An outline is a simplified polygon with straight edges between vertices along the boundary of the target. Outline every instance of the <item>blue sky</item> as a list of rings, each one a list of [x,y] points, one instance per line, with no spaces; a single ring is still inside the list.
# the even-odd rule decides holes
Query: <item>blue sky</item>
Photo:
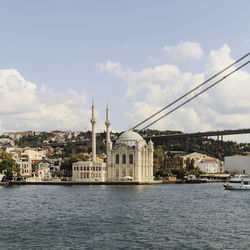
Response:
[[[207,68],[219,69],[223,66],[249,52],[250,44],[249,16],[250,2],[245,0],[209,1],[151,1],[147,0],[119,1],[76,1],[65,0],[41,1],[13,0],[11,1],[0,1],[0,28],[1,32],[0,47],[0,69],[5,73],[0,82],[6,88],[3,99],[8,98],[9,110],[5,108],[6,102],[1,104],[2,112],[0,109],[1,130],[41,130],[64,129],[78,130],[89,126],[89,113],[92,96],[95,97],[99,118],[99,129],[103,129],[105,116],[105,106],[108,97],[110,104],[112,128],[116,130],[124,130],[144,118],[147,114],[167,104],[215,71]],[[238,112],[232,111],[239,122],[232,124],[229,117],[224,117],[223,122],[212,118],[230,112],[230,104],[222,108],[221,103],[216,103],[209,117],[201,117],[202,110],[197,110],[197,106],[205,108],[208,103],[201,99],[186,106],[192,114],[189,118],[193,124],[187,124],[179,116],[171,115],[172,122],[167,120],[155,128],[164,129],[178,129],[188,132],[199,130],[248,127],[248,114],[244,111],[250,107],[250,103],[246,102],[239,105]],[[172,94],[171,90],[180,83],[174,80],[167,86],[169,78],[161,78],[160,74],[172,74],[164,65],[170,65],[179,70],[181,80],[189,74],[196,79],[185,80]],[[17,95],[7,88],[10,79],[14,80],[13,86],[18,86],[22,88]],[[152,94],[158,88],[164,95],[165,91],[170,94],[162,97],[162,101]],[[192,47],[188,55],[178,50],[184,45]],[[248,82],[250,70],[248,65],[244,70],[243,78]],[[134,95],[128,94],[136,86],[142,85]],[[212,51],[217,51],[218,56],[213,55]],[[111,62],[112,67],[105,67]],[[231,80],[228,85],[235,85]],[[243,89],[245,85],[237,86]],[[214,97],[214,91],[209,92]],[[146,76],[141,77],[145,72]]]

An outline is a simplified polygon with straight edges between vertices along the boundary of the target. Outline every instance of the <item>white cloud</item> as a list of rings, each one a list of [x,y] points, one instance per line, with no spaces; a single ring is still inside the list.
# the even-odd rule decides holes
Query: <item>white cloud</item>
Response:
[[[17,70],[11,69],[0,70],[0,130],[46,130],[63,129],[80,130],[86,127],[90,130],[90,121],[91,111],[87,93],[85,91],[77,92],[71,89],[61,92],[51,89],[44,85],[38,89],[36,84],[30,82],[23,78]],[[125,102],[129,103],[133,108],[125,113],[126,127],[136,124],[168,104],[202,82],[209,77],[234,61],[230,54],[231,50],[226,44],[219,49],[212,51],[209,55],[203,72],[196,74],[189,72],[181,72],[178,67],[174,65],[166,64],[145,68],[139,71],[131,69],[124,69],[120,63],[109,61],[106,63],[100,63],[95,66],[103,73],[107,73],[121,80],[126,87]],[[164,130],[169,129],[187,132],[204,131],[208,130],[245,128],[249,127],[250,91],[249,85],[250,79],[250,74],[242,70],[240,70],[219,84],[215,87],[165,118],[152,127]],[[104,122],[100,120],[97,112],[98,124],[97,122],[98,130],[104,130]]]
[[[178,93],[184,88],[183,84],[190,82],[194,76],[190,73],[186,73],[182,74],[176,66],[167,64],[153,67],[154,68],[147,68],[139,72],[136,72],[130,69],[124,71],[119,63],[117,63],[108,61],[106,64],[100,63],[97,64],[97,68],[102,72],[107,72],[125,81],[128,85],[126,93],[126,97],[135,97],[137,93],[144,89],[150,89],[158,85],[162,87],[166,92],[170,92],[170,87],[172,91]]]
[[[39,131],[43,130],[47,131],[56,129],[67,130],[83,130],[85,127],[90,129],[90,124],[89,120],[91,115],[90,106],[87,102],[87,94],[83,90],[80,94],[70,89],[64,92],[56,92],[52,89],[48,89],[44,84],[39,90],[36,84],[26,81],[17,70],[11,69],[4,70],[0,70],[0,127],[1,131],[35,130]],[[98,130],[103,130],[105,124],[101,121],[97,123]]]
[[[202,58],[203,56],[203,52],[201,47],[199,43],[186,41],[187,42],[181,42],[175,46],[164,46],[163,49],[164,51],[175,59],[193,59],[197,60]]]
[[[36,110],[38,106],[38,101],[36,97],[37,89],[36,85],[24,80],[20,73],[13,69],[8,70],[0,70],[0,114],[10,114],[22,112],[30,112]]]
[[[122,76],[121,65],[119,63],[115,62],[108,61],[106,64],[97,63],[96,65],[98,69],[102,72],[106,71],[111,72],[115,75],[120,76]]]
[[[230,56],[231,49],[230,48],[227,44],[224,44],[220,49],[216,51],[214,50],[211,51],[206,64],[205,71],[205,75],[208,77],[215,74],[234,62],[234,61]]]
[[[105,64],[99,64],[99,69],[121,79],[127,83],[127,91],[126,95],[129,102],[133,101],[133,110],[125,114],[126,119],[132,121],[134,125],[146,118],[196,86],[201,83],[206,79],[231,64],[234,60],[230,55],[231,50],[226,44],[218,50],[211,51],[209,55],[203,72],[199,74],[193,74],[189,72],[182,73],[175,65],[160,65],[153,68],[147,68],[137,72],[130,69],[124,70],[120,64],[109,62]],[[250,74],[246,72],[242,69],[229,77],[216,86],[181,108],[163,119],[153,127],[164,130],[169,129],[178,130],[179,129],[186,132],[192,132],[223,129],[236,129],[249,127],[250,115],[249,116],[250,102],[250,90],[249,86],[250,78]],[[131,96],[134,99],[130,100]],[[236,67],[232,67],[232,70]]]

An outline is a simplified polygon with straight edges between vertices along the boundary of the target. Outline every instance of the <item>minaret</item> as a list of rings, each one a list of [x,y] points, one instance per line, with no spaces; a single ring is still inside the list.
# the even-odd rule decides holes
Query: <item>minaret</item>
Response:
[[[108,166],[111,162],[111,153],[112,143],[110,137],[110,126],[111,124],[109,118],[109,105],[107,101],[106,116],[106,123],[105,121],[106,129],[106,150],[107,162]]]
[[[95,112],[94,99],[93,97],[92,104],[92,117],[91,121],[92,125],[92,162],[95,162],[96,160],[96,139],[95,124],[96,126]]]

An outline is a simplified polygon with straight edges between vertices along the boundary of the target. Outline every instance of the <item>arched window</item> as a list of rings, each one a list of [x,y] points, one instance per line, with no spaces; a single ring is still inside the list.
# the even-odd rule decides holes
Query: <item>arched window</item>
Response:
[[[133,155],[131,153],[129,156],[129,164],[133,164]]]
[[[124,153],[122,156],[122,163],[125,164],[126,164],[126,155]]]
[[[116,157],[116,164],[119,164],[119,154],[117,154]]]

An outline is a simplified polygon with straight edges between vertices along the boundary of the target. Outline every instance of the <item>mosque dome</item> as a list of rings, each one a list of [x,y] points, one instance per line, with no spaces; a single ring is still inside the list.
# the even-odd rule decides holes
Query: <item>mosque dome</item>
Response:
[[[116,142],[116,144],[124,144],[130,146],[134,146],[136,143],[141,144],[145,144],[145,140],[142,137],[142,136],[135,132],[130,129],[130,130],[125,132],[120,135]]]
[[[128,140],[132,140],[139,141],[144,140],[141,135],[140,135],[137,133],[133,131],[127,131],[123,133],[119,136],[118,140],[121,141]]]

